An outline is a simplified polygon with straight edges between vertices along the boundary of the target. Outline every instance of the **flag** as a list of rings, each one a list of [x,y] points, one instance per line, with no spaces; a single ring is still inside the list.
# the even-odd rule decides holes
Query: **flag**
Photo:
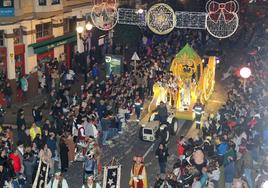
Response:
[[[116,165],[118,166],[108,166],[104,167],[103,186],[103,188],[120,188],[121,171],[121,165]]]
[[[38,168],[35,178],[32,188],[44,188],[47,184],[49,168],[49,164],[45,163],[41,160],[40,161],[38,167]]]

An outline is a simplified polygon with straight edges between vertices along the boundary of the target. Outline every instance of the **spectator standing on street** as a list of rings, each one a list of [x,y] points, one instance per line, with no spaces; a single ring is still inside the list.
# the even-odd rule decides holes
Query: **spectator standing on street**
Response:
[[[157,149],[155,153],[156,158],[158,158],[159,165],[160,169],[160,173],[164,173],[166,172],[166,168],[167,158],[169,156],[168,149],[164,144],[160,143],[158,148]]]
[[[93,154],[91,153],[89,153],[85,158],[85,160],[83,164],[83,174],[84,174],[83,178],[83,182],[85,182],[87,177],[91,176],[95,177],[96,176],[97,166],[97,161],[95,159]]]
[[[49,174],[53,175],[54,173],[54,164],[52,158],[52,154],[50,150],[47,146],[47,144],[44,144],[39,153],[39,156],[40,160],[44,161],[44,163],[49,164],[50,169]]]
[[[69,133],[66,134],[68,135],[66,140],[67,141],[65,141],[68,148],[68,158],[69,162],[73,162],[75,158],[75,143],[74,143],[72,135]]]
[[[32,110],[32,114],[34,121],[37,125],[41,125],[40,124],[42,120],[42,112],[40,108],[41,107],[39,107],[36,105],[34,105],[34,108]]]
[[[25,173],[27,183],[30,188],[33,182],[33,178],[34,170],[37,164],[36,165],[37,159],[34,155],[33,150],[32,152],[31,147],[27,146],[25,149],[25,153],[23,155],[24,175]]]
[[[141,111],[142,105],[142,101],[139,96],[136,96],[136,98],[134,102],[134,107],[137,120],[138,121],[140,121]]]
[[[253,187],[253,178],[252,174],[253,170],[253,159],[249,150],[248,149],[249,146],[246,146],[245,152],[243,152],[242,157],[242,162],[244,170],[244,176],[245,176],[248,183],[249,187]]]
[[[109,134],[109,128],[111,124],[111,122],[109,118],[108,114],[105,114],[103,118],[101,120],[102,136],[102,145],[108,145],[107,141]]]
[[[28,79],[27,81],[28,78],[24,76],[22,76],[19,80],[21,89],[22,91],[23,96],[23,100],[26,100],[27,99],[28,85]]]
[[[1,104],[0,105],[0,126],[2,126],[4,122],[4,117],[6,112],[5,111]]]
[[[69,163],[68,156],[68,150],[69,152],[67,145],[65,143],[65,138],[62,136],[60,139],[59,148],[60,146],[60,154],[61,166],[61,170],[62,172],[66,172],[68,168]]]
[[[35,138],[38,133],[41,137],[41,129],[38,127],[37,127],[35,123],[33,123],[29,131],[30,131],[31,140],[33,141]]]
[[[13,92],[9,82],[7,82],[5,87],[4,89],[5,101],[8,109],[9,108],[11,107],[11,101]]]

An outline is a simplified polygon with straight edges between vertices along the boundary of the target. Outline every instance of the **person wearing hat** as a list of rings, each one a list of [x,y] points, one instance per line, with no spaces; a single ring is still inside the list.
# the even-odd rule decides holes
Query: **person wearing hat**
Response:
[[[88,176],[86,180],[87,180],[82,186],[82,188],[101,188],[101,187],[96,181],[95,183],[94,176],[90,175],[92,176]]]
[[[56,171],[56,174],[55,172],[54,176],[49,182],[46,186],[46,188],[67,188],[69,187],[66,180],[63,175],[60,171]]]
[[[144,163],[143,162],[143,157],[137,156],[136,155],[133,159],[134,163],[132,167],[131,172],[130,180],[129,184],[131,188],[147,188],[148,186],[147,181],[147,177]]]

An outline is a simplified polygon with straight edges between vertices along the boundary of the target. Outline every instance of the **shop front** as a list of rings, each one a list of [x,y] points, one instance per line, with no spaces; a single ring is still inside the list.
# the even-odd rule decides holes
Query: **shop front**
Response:
[[[76,42],[72,42],[72,43],[65,44],[64,48],[64,52],[66,56],[65,57],[67,67],[70,68],[72,60],[74,57],[75,52],[75,48]]]
[[[19,44],[14,46],[15,60],[15,70],[17,75],[25,75],[25,45],[23,44]]]
[[[6,47],[0,47],[0,80],[4,80],[6,79],[7,69],[7,51]]]
[[[67,65],[69,65],[71,61],[71,55],[72,45],[76,43],[77,38],[76,37],[76,33],[72,33],[70,34],[69,34],[54,38],[44,41],[29,45],[28,47],[32,47],[35,54],[37,54],[37,61],[39,65],[42,64],[49,62],[54,59],[55,55],[54,49],[57,47],[62,46],[64,46],[64,52],[66,55],[66,61]],[[56,57],[59,58],[61,57]]]

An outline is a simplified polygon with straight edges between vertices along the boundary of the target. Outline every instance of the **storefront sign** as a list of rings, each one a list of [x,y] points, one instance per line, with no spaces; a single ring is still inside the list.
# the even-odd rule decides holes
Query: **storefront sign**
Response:
[[[14,59],[14,53],[10,53],[10,59],[13,63]]]
[[[122,68],[122,56],[112,55],[107,55],[105,56],[106,70],[106,77],[109,77],[111,73],[116,74],[121,74]]]
[[[47,51],[57,47],[60,46],[70,43],[76,42],[77,38],[76,39],[76,35],[66,35],[68,36],[63,36],[59,37],[46,41],[29,45],[29,47],[33,47],[35,55],[36,54],[38,54],[43,53]]]
[[[10,17],[15,16],[15,13],[14,8],[0,8],[0,17]]]

